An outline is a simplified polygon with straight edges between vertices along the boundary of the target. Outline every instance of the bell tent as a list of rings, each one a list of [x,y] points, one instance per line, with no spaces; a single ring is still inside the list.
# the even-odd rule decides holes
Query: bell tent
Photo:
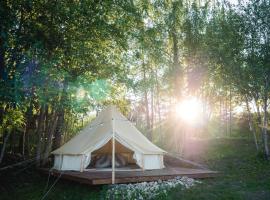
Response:
[[[164,169],[163,156],[166,152],[152,143],[124,116],[119,112],[115,106],[108,106],[88,125],[77,135],[61,147],[52,152],[54,155],[54,169],[61,170],[68,170],[83,171],[91,165],[95,168],[96,157],[107,155],[106,159],[111,161],[110,166],[114,172],[116,166],[118,168],[117,158],[125,158],[125,162],[133,164],[144,170],[159,169]]]

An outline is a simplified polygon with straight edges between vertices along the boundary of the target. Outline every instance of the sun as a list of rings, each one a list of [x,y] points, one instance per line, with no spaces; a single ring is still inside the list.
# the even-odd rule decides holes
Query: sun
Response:
[[[186,99],[185,99],[175,105],[175,109],[176,117],[180,118],[184,121],[190,123],[192,123],[198,121],[199,118],[202,111],[202,105],[201,101],[194,97]]]

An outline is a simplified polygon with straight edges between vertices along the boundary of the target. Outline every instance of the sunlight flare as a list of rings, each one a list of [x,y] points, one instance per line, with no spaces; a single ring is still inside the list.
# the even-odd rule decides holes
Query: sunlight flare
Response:
[[[180,118],[186,122],[191,123],[198,121],[202,111],[202,105],[201,101],[194,97],[192,98],[191,98],[183,100],[177,104],[176,104],[175,108],[175,112],[177,117]]]

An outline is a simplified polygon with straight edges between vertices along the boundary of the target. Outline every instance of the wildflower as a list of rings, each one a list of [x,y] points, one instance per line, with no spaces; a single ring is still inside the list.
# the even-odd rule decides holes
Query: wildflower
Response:
[[[106,199],[110,199],[111,195],[114,195],[114,199],[123,199],[132,200],[136,199],[140,200],[149,199],[156,199],[159,195],[163,195],[167,196],[168,191],[172,189],[180,186],[182,189],[186,189],[191,187],[197,183],[201,183],[198,181],[194,181],[196,180],[186,177],[177,177],[175,178],[170,180],[164,181],[160,180],[151,182],[146,182],[131,184],[125,184],[115,185],[109,188],[106,195]]]

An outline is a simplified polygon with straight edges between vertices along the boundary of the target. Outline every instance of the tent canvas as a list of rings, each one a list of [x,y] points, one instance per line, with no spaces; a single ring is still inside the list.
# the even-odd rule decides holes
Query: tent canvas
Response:
[[[152,143],[124,116],[119,112],[115,106],[108,106],[88,125],[77,135],[61,147],[52,152],[54,155],[54,169],[61,170],[68,170],[83,171],[91,162],[91,154],[107,144],[111,141],[112,154],[112,171],[115,171],[115,152],[120,151],[119,145],[114,145],[119,142],[125,149],[129,149],[133,154],[132,156],[138,166],[144,170],[159,169],[164,168],[163,160],[163,156],[166,152]],[[112,176],[114,176],[113,172]]]

